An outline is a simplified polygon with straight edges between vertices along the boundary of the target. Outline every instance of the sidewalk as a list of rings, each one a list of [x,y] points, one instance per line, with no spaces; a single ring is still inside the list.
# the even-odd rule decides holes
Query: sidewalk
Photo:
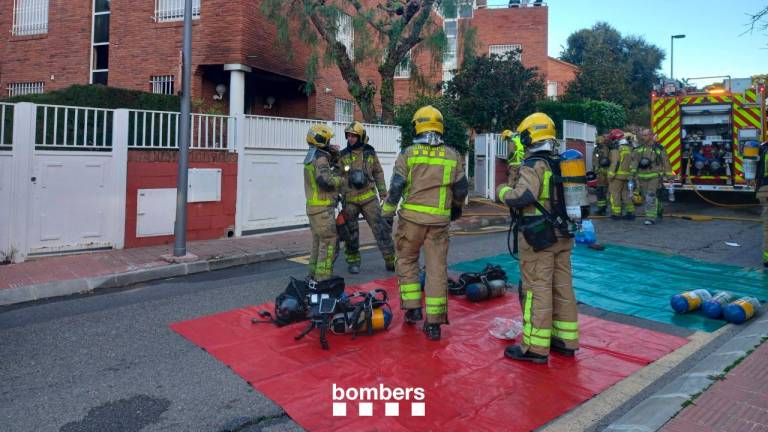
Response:
[[[308,228],[290,231],[258,235],[240,238],[188,242],[188,252],[198,257],[197,261],[175,264],[164,261],[159,257],[172,251],[172,245],[166,245],[37,258],[18,264],[0,265],[0,306],[90,291],[97,289],[120,287],[148,281],[222,269],[229,267],[286,258],[309,253],[311,239]],[[467,216],[452,225],[452,231],[475,231],[492,224],[502,224],[506,222],[499,209],[487,204],[473,202],[466,209]],[[374,243],[374,239],[366,223],[360,221],[360,237],[361,245]]]
[[[734,431],[768,432],[768,366],[768,344],[764,343],[713,385],[661,429],[666,432],[695,432]]]

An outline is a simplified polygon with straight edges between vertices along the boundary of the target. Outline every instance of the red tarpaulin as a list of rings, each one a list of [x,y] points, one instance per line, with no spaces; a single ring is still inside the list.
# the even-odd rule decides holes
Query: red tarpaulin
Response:
[[[405,324],[394,300],[395,316],[389,330],[356,338],[329,334],[330,352],[321,349],[317,330],[298,342],[292,338],[304,328],[304,323],[278,328],[270,324],[250,324],[257,310],[272,310],[272,305],[244,308],[173,324],[171,328],[221,361],[258,390],[284,408],[290,417],[307,430],[361,430],[522,431],[534,429],[554,419],[653,361],[687,343],[686,339],[586,316],[580,316],[581,348],[574,359],[552,354],[547,366],[509,361],[503,357],[503,350],[509,343],[489,335],[489,325],[495,317],[520,318],[520,306],[515,294],[483,303],[471,303],[458,297],[449,300],[449,326],[443,326],[443,339],[439,342],[427,341],[419,326]],[[375,387],[424,389],[425,416],[411,416],[411,400],[399,402],[399,416],[385,416],[385,401],[373,402],[372,416],[359,416],[357,400],[333,401],[333,384],[342,389]],[[398,298],[396,280],[392,278],[354,287],[350,290],[387,289],[392,299]],[[346,402],[346,416],[333,416],[333,402]]]

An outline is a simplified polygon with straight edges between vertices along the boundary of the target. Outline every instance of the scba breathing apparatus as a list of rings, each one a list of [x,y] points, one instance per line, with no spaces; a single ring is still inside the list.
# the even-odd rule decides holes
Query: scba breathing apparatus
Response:
[[[572,149],[567,150],[561,154],[556,154],[559,146],[555,136],[555,126],[550,117],[542,113],[535,113],[523,120],[518,128],[522,144],[527,148],[529,156],[525,160],[523,165],[533,168],[539,160],[545,162],[549,169],[541,186],[550,188],[544,194],[540,193],[533,205],[540,215],[535,217],[521,216],[511,208],[512,220],[507,241],[514,233],[514,250],[510,248],[510,254],[514,257],[517,252],[517,232],[521,231],[528,244],[537,252],[554,245],[557,241],[558,233],[567,238],[572,238],[579,229],[582,219],[588,216],[589,203],[587,193],[586,165],[584,155],[579,151]],[[544,196],[551,201],[551,210],[547,210],[538,199]]]

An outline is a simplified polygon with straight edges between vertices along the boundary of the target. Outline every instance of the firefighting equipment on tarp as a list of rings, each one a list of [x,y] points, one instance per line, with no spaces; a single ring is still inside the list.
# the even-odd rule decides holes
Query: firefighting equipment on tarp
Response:
[[[353,338],[360,332],[365,332],[370,336],[374,331],[387,329],[391,323],[393,315],[388,300],[388,293],[382,289],[375,289],[369,292],[357,292],[349,295],[343,294],[340,301],[339,313],[333,316],[331,324],[331,331],[336,334],[352,334]]]
[[[473,302],[479,302],[503,296],[506,292],[507,288],[507,281],[498,279],[496,280],[482,280],[479,282],[468,285],[465,294],[467,299]]]
[[[456,280],[448,279],[448,293],[454,295],[464,295],[469,285],[480,283],[487,283],[490,281],[500,280],[507,284],[507,276],[505,271],[498,265],[487,264],[481,272],[468,272],[462,273]]]
[[[745,180],[753,180],[756,178],[758,162],[759,162],[759,154],[760,144],[756,141],[746,141],[740,150],[743,157],[742,164]]]
[[[670,298],[670,304],[673,310],[677,313],[686,313],[699,310],[703,303],[712,299],[711,293],[705,289],[698,289],[696,290],[689,291],[674,295]]]
[[[584,220],[581,225],[580,229],[576,232],[575,237],[576,243],[582,244],[591,245],[596,243],[596,231],[594,225],[591,220]]]
[[[723,316],[727,322],[735,324],[742,324],[750,319],[760,312],[761,306],[760,301],[754,297],[743,297],[725,306],[723,310]]]
[[[713,295],[711,300],[704,302],[701,308],[705,316],[714,319],[721,319],[723,312],[723,308],[734,300],[733,294],[725,291],[718,291]]]
[[[253,318],[251,323],[257,323],[270,322],[279,327],[308,319],[307,290],[307,285],[305,281],[301,281],[291,277],[288,285],[285,290],[276,297],[274,305],[274,315],[267,311],[260,311],[259,316],[264,319]]]
[[[578,223],[582,218],[582,209],[589,206],[586,184],[586,166],[584,157],[582,153],[573,149],[569,149],[560,155],[560,162],[559,162],[563,185],[566,211],[566,213],[570,219]]]

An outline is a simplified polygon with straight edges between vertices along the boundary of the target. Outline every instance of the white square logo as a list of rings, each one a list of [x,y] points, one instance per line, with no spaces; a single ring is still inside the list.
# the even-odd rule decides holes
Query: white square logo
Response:
[[[359,403],[359,416],[363,417],[364,416],[373,416],[373,404],[370,402],[363,402]]]
[[[388,403],[385,403],[385,416],[392,416],[396,417],[399,416],[399,403],[394,402],[394,403],[390,402],[386,402]]]
[[[412,402],[411,405],[411,416],[416,417],[421,417],[425,416],[425,403],[423,402]]]
[[[336,417],[345,417],[346,415],[346,403],[342,402],[334,402],[333,405],[333,416]]]

